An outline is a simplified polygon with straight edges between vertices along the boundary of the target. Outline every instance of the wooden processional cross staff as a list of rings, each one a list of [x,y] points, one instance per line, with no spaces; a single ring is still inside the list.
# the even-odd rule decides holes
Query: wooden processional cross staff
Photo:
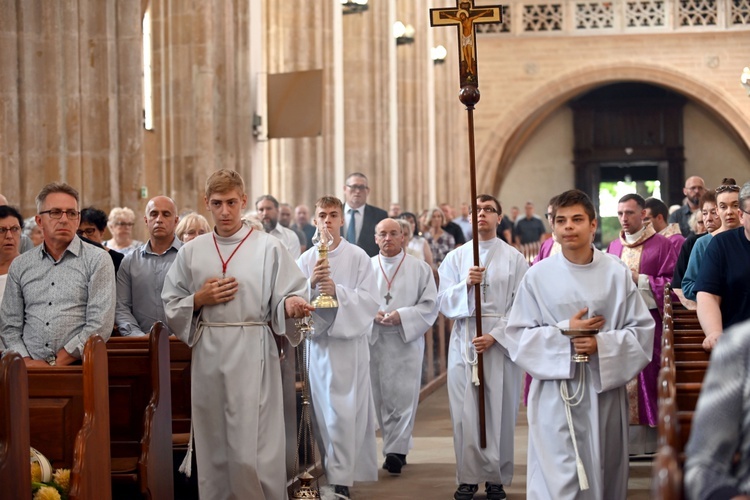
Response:
[[[483,6],[475,9],[472,0],[457,0],[455,8],[440,8],[430,9],[430,26],[457,26],[460,74],[460,86],[459,99],[466,107],[468,114],[469,157],[472,213],[477,214],[477,195],[473,113],[475,105],[479,100],[476,41],[476,23],[498,23],[502,21],[502,6]],[[477,365],[479,380],[478,390],[480,445],[483,449],[486,446],[485,402],[483,365],[483,355],[477,354]],[[481,309],[481,291],[479,286],[475,286],[476,336],[482,336]],[[480,266],[477,220],[476,215],[472,219],[473,241],[473,254],[474,266]]]

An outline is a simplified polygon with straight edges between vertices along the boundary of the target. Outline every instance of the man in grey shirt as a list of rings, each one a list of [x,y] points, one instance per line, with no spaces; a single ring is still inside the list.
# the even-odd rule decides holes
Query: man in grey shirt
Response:
[[[85,343],[93,335],[99,335],[106,341],[111,334],[114,322],[115,302],[115,275],[111,260],[104,250],[83,243],[76,235],[80,217],[78,191],[65,183],[50,183],[41,190],[36,199],[37,210],[36,221],[44,234],[44,243],[18,257],[12,263],[9,269],[5,292],[0,310],[0,335],[8,349],[17,352],[23,356],[27,366],[69,365],[81,357]]]
[[[175,234],[175,229],[179,219],[174,201],[166,196],[157,196],[148,202],[144,218],[149,234],[149,240],[139,248],[127,255],[123,260],[117,274],[117,294],[116,321],[120,334],[124,336],[142,336],[148,334],[156,320],[167,324],[161,294],[166,275],[175,259],[182,244]]]

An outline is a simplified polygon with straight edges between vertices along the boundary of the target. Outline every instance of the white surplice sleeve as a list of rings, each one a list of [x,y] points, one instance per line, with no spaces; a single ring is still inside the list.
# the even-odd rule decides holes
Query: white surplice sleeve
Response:
[[[597,336],[596,364],[592,365],[594,377],[592,381],[597,392],[601,392],[625,385],[630,380],[639,374],[651,360],[653,355],[654,330],[655,324],[647,306],[628,272],[624,272],[621,279],[624,283],[624,287],[616,287],[613,291],[618,293],[612,297],[613,304],[617,304],[612,314],[613,318],[606,318],[605,328]],[[613,325],[622,325],[610,330],[605,329]]]
[[[466,276],[461,276],[461,271],[460,252],[454,252],[449,253],[441,264],[438,270],[439,274],[439,283],[438,302],[440,312],[447,317],[452,320],[467,318],[473,313],[474,307],[474,293],[469,293],[466,281]]]
[[[533,292],[530,278],[534,275],[533,268],[521,282],[511,312],[506,329],[505,337],[501,341],[508,351],[511,359],[534,378],[540,380],[559,380],[573,378],[574,366],[571,360],[572,349],[570,340],[562,334],[558,326],[547,324],[539,300],[544,298]]]
[[[397,309],[401,320],[400,333],[404,342],[411,342],[422,337],[427,330],[432,327],[438,315],[437,302],[437,290],[431,269],[427,263],[407,255],[411,265],[417,266],[417,282],[405,285],[417,288],[418,299],[415,305],[408,307],[402,307]]]
[[[162,291],[162,300],[164,304],[165,315],[169,329],[173,333],[191,348],[195,339],[196,328],[200,314],[194,311],[194,296],[195,292],[192,274],[189,263],[195,245],[183,247],[179,252],[165,279]]]
[[[271,320],[273,331],[278,335],[286,335],[293,347],[297,346],[303,339],[294,327],[294,319],[285,319],[285,302],[288,297],[297,296],[309,301],[309,288],[307,280],[293,258],[280,241],[269,239],[269,247],[266,252],[266,264],[270,273],[266,278],[272,286],[269,302],[271,314]]]

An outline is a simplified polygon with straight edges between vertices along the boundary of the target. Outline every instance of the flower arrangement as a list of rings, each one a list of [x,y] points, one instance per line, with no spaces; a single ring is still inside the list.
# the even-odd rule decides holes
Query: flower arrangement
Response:
[[[31,450],[31,472],[32,500],[67,500],[70,488],[70,470],[66,469],[57,469],[52,473],[50,462],[43,455],[33,448]]]

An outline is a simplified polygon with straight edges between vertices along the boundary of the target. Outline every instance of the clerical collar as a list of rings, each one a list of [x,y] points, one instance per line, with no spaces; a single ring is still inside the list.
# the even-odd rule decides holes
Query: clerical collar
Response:
[[[646,225],[644,224],[641,229],[642,230],[637,231],[636,233],[630,234],[626,232],[624,233],[625,239],[628,244],[632,244],[636,242],[642,236],[646,229]]]
[[[384,263],[391,264],[398,262],[403,258],[403,248],[399,253],[392,257],[388,257],[380,253],[380,258]]]
[[[242,224],[240,228],[233,234],[225,237],[219,235],[214,229],[214,236],[217,242],[221,244],[235,244],[242,240],[249,233],[251,229],[246,224]]]

